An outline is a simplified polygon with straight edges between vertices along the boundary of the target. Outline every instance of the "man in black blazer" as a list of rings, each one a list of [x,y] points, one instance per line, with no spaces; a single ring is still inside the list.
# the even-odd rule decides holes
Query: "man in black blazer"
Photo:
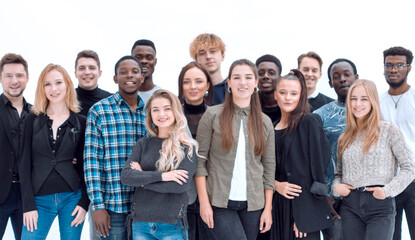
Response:
[[[22,206],[20,188],[18,169],[18,164],[21,151],[21,138],[24,118],[27,116],[30,110],[30,106],[22,96],[28,81],[28,67],[27,63],[20,55],[9,53],[4,56],[0,62],[0,81],[3,88],[3,93],[0,97],[0,174],[4,180],[0,185],[0,238],[2,238],[9,218],[11,218],[14,233],[16,239],[20,239],[22,230],[23,220]]]

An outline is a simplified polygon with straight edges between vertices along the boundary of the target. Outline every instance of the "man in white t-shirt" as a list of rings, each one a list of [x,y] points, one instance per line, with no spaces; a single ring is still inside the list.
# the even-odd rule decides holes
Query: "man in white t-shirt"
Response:
[[[393,122],[400,127],[406,142],[413,156],[415,157],[415,90],[407,83],[407,77],[411,69],[411,64],[413,59],[413,55],[411,51],[402,47],[393,47],[384,51],[384,72],[385,78],[389,86],[389,90],[380,97],[380,105],[383,119]],[[396,204],[396,209],[395,230],[393,240],[401,240],[401,234],[402,214],[404,209],[411,237],[411,239],[415,239],[415,184],[413,181],[402,193],[395,198]]]

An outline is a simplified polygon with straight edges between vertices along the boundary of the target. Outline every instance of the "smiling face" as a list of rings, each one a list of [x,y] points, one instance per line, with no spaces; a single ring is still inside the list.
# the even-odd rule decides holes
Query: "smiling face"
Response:
[[[192,105],[198,105],[202,104],[205,94],[208,89],[210,84],[207,80],[207,78],[203,72],[199,69],[197,67],[193,67],[186,71],[184,75],[182,89],[183,87],[183,94],[185,98],[186,103]]]
[[[387,82],[392,88],[397,88],[403,85],[407,80],[408,73],[410,72],[411,68],[411,66],[406,66],[401,70],[397,70],[395,66],[390,70],[384,70],[384,74]],[[390,64],[394,65],[399,64],[405,65],[407,62],[406,56],[402,55],[390,55],[385,58],[385,65]]]
[[[11,98],[16,98],[21,97],[25,89],[26,85],[28,81],[28,75],[25,70],[23,64],[16,64],[12,63],[14,64],[6,64],[3,66],[3,70],[1,74],[0,81],[2,85],[5,96],[10,99]]]
[[[143,68],[143,72],[144,76],[145,79],[150,78],[152,78],[153,73],[155,69],[155,65],[157,64],[157,60],[155,51],[151,46],[143,45],[138,45],[133,49],[132,53],[132,57],[133,56],[139,60]]]
[[[353,67],[347,62],[338,62],[332,66],[331,73],[330,71],[332,82],[331,80],[330,85],[335,91],[338,96],[338,101],[344,103],[345,101],[350,87],[358,77],[354,72]]]
[[[140,70],[140,67],[137,62],[131,59],[127,59],[119,63],[119,65],[117,69],[117,74],[114,78],[114,83],[118,84],[119,90],[119,92],[121,96],[128,95],[137,95],[138,89],[141,85],[143,80],[143,76]]]
[[[51,103],[57,103],[64,102],[65,100],[67,90],[67,86],[64,80],[62,73],[56,70],[52,70],[45,76],[44,89],[46,97],[49,101]]]
[[[292,111],[294,111],[298,104],[300,100],[301,94],[301,85],[299,81],[297,80],[281,79],[278,83],[276,87],[275,96],[275,98],[277,101],[282,113],[287,114],[291,114]]]
[[[299,69],[303,75],[306,81],[307,91],[308,95],[310,95],[315,91],[317,82],[318,82],[319,78],[322,76],[321,67],[317,59],[309,57],[304,57],[301,61],[298,71]]]
[[[280,76],[279,71],[279,67],[273,62],[272,62],[265,61],[258,64],[258,68],[259,84],[258,86],[261,92],[266,93],[272,93],[275,91],[277,78],[278,79]]]
[[[228,86],[232,92],[232,98],[234,103],[241,107],[246,105],[247,102],[249,106],[251,96],[258,84],[258,80],[255,78],[255,74],[253,70],[250,66],[246,65],[236,65],[233,69],[228,80]]]
[[[358,122],[361,121],[368,115],[372,108],[372,105],[369,99],[368,93],[367,93],[366,89],[362,86],[357,86],[352,90],[350,98],[350,104],[352,112],[354,116],[358,121]]]
[[[77,67],[76,65],[75,75],[78,80],[79,84],[79,87],[86,90],[92,90],[98,87],[98,78],[101,76],[102,72],[99,68],[96,60],[92,58],[79,58],[77,61]]]
[[[157,98],[156,98],[151,101],[151,118],[153,123],[158,127],[159,135],[164,135],[164,134],[169,132],[175,121],[174,112],[173,114],[171,103],[169,99],[161,97]]]
[[[198,63],[211,75],[221,70],[220,69],[221,64],[224,59],[224,53],[222,53],[219,49],[215,48],[209,48],[205,49],[202,49],[197,52],[196,58],[196,62]]]

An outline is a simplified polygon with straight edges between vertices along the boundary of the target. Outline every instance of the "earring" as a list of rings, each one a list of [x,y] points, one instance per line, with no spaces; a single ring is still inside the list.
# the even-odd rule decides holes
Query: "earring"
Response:
[[[229,93],[232,93],[231,88],[229,86],[227,90]]]
[[[254,90],[254,92],[258,92],[259,90],[259,88],[257,86]]]

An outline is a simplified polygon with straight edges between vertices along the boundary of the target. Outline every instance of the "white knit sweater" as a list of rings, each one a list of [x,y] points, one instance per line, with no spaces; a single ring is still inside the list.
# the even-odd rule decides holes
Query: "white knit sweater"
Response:
[[[336,184],[345,183],[357,188],[359,187],[375,185],[382,185],[387,197],[394,197],[403,191],[415,178],[415,163],[405,142],[405,140],[399,128],[393,123],[385,121],[381,121],[379,125],[379,135],[378,142],[372,145],[366,154],[362,153],[364,141],[364,135],[357,136],[355,140],[343,153],[342,159],[338,159],[337,172],[333,184],[333,189]],[[399,172],[397,170],[399,165]]]

